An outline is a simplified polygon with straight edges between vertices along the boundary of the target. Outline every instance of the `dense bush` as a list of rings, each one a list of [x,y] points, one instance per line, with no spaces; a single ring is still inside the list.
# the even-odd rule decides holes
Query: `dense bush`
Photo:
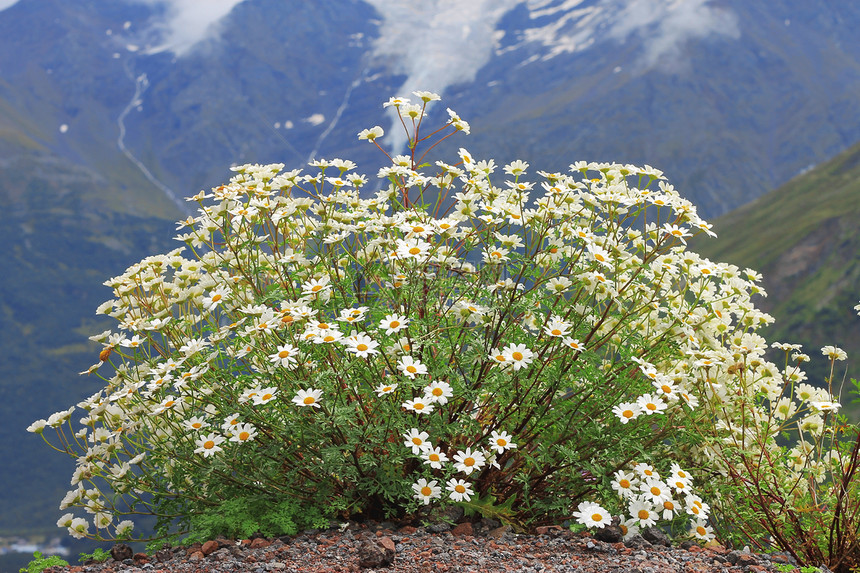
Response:
[[[32,431],[57,428],[60,449],[78,458],[78,466],[62,508],[79,507],[92,515],[93,524],[70,513],[59,522],[74,535],[128,535],[132,522],[115,522],[126,512],[160,515],[164,533],[236,509],[231,500],[290,501],[277,527],[286,530],[331,518],[422,516],[435,505],[455,503],[522,528],[573,518],[588,526],[603,527],[616,515],[629,536],[655,521],[680,527],[701,539],[712,539],[708,503],[695,493],[693,477],[724,478],[718,484],[737,486],[731,468],[748,447],[729,438],[752,431],[774,435],[775,425],[759,412],[782,403],[776,388],[783,372],[761,359],[764,342],[754,331],[771,320],[749,300],[759,290],[757,273],[706,260],[685,249],[686,238],[711,229],[655,168],[576,162],[568,174],[540,172],[529,177],[527,164],[518,160],[499,170],[492,160],[478,161],[463,148],[452,163],[424,161],[437,142],[470,128],[451,109],[445,126],[425,136],[422,121],[436,94],[415,92],[421,103],[391,98],[409,135],[409,155],[394,156],[372,185],[347,159],[313,161],[309,175],[280,165],[243,165],[227,184],[194,196],[199,214],[179,223],[186,248],[147,258],[106,283],[115,295],[98,310],[117,319],[119,327],[95,337],[105,348],[88,373],[104,377],[106,388],[79,405],[86,413],[75,430],[70,409],[30,426]],[[834,410],[833,395],[816,391],[816,409]],[[358,135],[376,146],[384,131],[376,126]],[[236,519],[243,530],[266,521],[260,517]],[[724,496],[709,502],[723,508]]]

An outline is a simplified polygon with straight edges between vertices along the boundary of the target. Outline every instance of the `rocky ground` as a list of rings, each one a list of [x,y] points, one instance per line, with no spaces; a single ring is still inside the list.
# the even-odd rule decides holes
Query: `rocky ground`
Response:
[[[715,544],[707,548],[688,542],[674,547],[659,530],[647,530],[623,543],[609,527],[596,537],[581,533],[572,533],[557,526],[540,528],[537,535],[516,534],[492,520],[483,520],[475,524],[465,523],[454,526],[438,524],[427,527],[397,526],[392,523],[350,524],[342,529],[315,531],[272,539],[260,538],[241,540],[216,539],[202,544],[160,550],[153,555],[132,552],[128,546],[116,545],[112,551],[113,558],[103,562],[51,569],[50,573],[239,573],[336,573],[370,573],[381,572],[420,573],[433,571],[455,573],[547,572],[698,573],[761,573],[775,571],[792,571],[793,559],[783,554],[766,555],[728,549]]]

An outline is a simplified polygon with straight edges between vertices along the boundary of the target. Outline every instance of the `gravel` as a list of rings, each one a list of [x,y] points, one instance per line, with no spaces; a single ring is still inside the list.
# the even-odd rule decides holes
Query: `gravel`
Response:
[[[637,535],[626,543],[602,541],[588,534],[575,534],[556,526],[541,528],[536,535],[513,534],[510,529],[487,520],[476,524],[464,523],[449,528],[404,526],[399,528],[392,524],[351,524],[343,530],[311,531],[275,539],[229,540],[221,538],[201,544],[162,550],[153,555],[138,553],[130,556],[121,548],[114,548],[117,558],[100,563],[49,569],[50,573],[234,573],[341,573],[367,573],[386,572],[421,573],[433,571],[453,573],[483,572],[490,573],[512,572],[531,573],[570,572],[588,573],[605,572],[634,573],[750,573],[778,571],[775,565],[793,563],[784,555],[765,555],[729,550],[720,546],[705,548],[687,543],[679,547],[652,544]]]

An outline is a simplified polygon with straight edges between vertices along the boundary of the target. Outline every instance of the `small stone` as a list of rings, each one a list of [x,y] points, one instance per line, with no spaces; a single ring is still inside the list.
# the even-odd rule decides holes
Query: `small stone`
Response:
[[[192,561],[196,561],[205,559],[205,555],[200,551],[196,551],[192,553],[191,553],[188,559]]]
[[[411,535],[415,534],[417,530],[415,526],[407,525],[402,527],[397,531],[401,534],[406,535]]]
[[[219,542],[211,540],[204,543],[201,548],[201,552],[206,556],[210,555],[219,549]]]
[[[393,563],[396,553],[394,549],[390,549],[375,541],[366,541],[362,542],[358,550],[358,564],[360,568],[382,567],[387,566]]]
[[[637,534],[631,537],[624,542],[625,546],[632,549],[644,549],[651,548],[652,544],[646,540],[640,535]]]
[[[250,548],[255,549],[268,547],[272,543],[264,538],[256,538],[251,541]]]
[[[491,538],[498,539],[502,537],[506,533],[511,530],[511,527],[507,525],[503,525],[491,530],[487,535],[487,536]]]
[[[132,558],[136,563],[140,564],[149,562],[149,557],[146,553],[142,552],[139,552],[134,554]]]
[[[653,527],[648,527],[643,530],[641,534],[644,539],[653,545],[659,545],[668,547],[671,546],[671,542],[667,535],[660,529]]]
[[[172,559],[173,557],[173,551],[169,549],[163,549],[155,552],[155,558],[159,563],[163,563]]]
[[[451,530],[451,525],[447,523],[435,523],[428,526],[427,530],[433,533],[440,533]]]
[[[379,545],[380,545],[387,551],[395,552],[396,548],[394,541],[389,537],[385,536],[378,540]]]
[[[548,526],[540,526],[535,529],[536,534],[541,535],[546,535],[551,532],[558,531],[562,531],[562,527],[558,525],[550,525]]]
[[[600,529],[597,529],[594,533],[594,538],[600,541],[611,543],[615,543],[620,542],[623,538],[623,534],[621,528],[616,525],[608,525]]]
[[[133,555],[133,550],[129,545],[122,543],[113,546],[110,551],[111,556],[115,561],[121,562],[127,559],[131,559]]]
[[[452,534],[456,536],[474,536],[474,530],[471,522],[466,522],[456,525],[451,531]]]

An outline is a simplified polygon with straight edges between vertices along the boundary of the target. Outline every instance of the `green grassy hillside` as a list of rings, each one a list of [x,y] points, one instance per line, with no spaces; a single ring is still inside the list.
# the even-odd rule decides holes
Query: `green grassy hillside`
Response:
[[[860,300],[860,145],[856,145],[835,158],[795,178],[788,183],[748,205],[713,222],[718,239],[696,240],[690,247],[712,259],[755,269],[764,275],[763,284],[769,296],[759,300],[759,305],[775,317],[776,321],[765,334],[769,340],[802,343],[806,352],[814,359],[807,371],[813,381],[819,381],[826,375],[819,347],[829,344],[840,346],[849,353],[849,361],[841,363],[840,377],[847,370],[848,376],[860,377],[860,320],[853,308]]]

